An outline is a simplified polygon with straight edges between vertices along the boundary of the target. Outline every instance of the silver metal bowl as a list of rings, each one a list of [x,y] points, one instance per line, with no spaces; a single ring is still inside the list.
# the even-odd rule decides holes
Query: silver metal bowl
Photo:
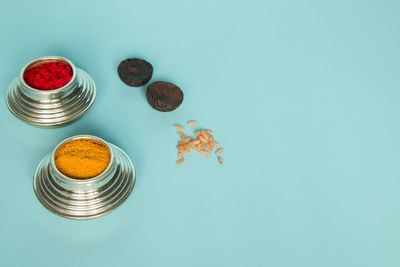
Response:
[[[86,219],[98,217],[112,211],[124,202],[128,197],[133,189],[136,179],[135,170],[131,160],[121,149],[97,137],[88,135],[77,135],[64,140],[50,153],[41,161],[36,170],[34,177],[34,182],[33,187],[38,200],[50,211],[61,216],[73,219]],[[103,173],[95,177],[88,179],[76,179],[68,177],[61,173],[57,168],[55,164],[55,154],[59,147],[65,143],[77,139],[93,139],[104,144],[109,148],[111,155],[110,163]]]
[[[7,90],[6,97],[7,106],[13,115],[25,122],[36,126],[49,127],[61,126],[70,123],[79,118],[86,113],[95,101],[96,93],[96,87],[92,78],[84,71],[76,67],[72,62],[65,58],[56,56],[48,56],[36,59],[25,65],[21,71],[19,76],[12,81]],[[62,62],[71,66],[73,73],[72,79],[64,86],[60,88],[52,90],[40,90],[29,86],[25,81],[23,77],[25,71],[42,64],[50,62]]]

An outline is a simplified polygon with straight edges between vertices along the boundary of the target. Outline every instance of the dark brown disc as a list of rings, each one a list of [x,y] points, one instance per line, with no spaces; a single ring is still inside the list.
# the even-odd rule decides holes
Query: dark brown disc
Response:
[[[155,109],[163,112],[167,112],[172,111],[179,107],[183,100],[183,93],[179,87],[169,82],[158,81],[148,85],[146,93],[147,99],[150,105]]]
[[[121,80],[127,85],[137,87],[145,85],[152,77],[153,69],[152,65],[148,62],[144,60],[136,58],[131,58],[123,61],[119,64],[118,69],[118,73]]]

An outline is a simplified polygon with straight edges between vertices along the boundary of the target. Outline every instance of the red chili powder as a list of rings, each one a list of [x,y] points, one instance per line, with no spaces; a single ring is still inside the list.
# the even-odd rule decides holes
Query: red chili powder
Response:
[[[71,79],[73,74],[72,69],[69,65],[61,62],[55,62],[51,63],[45,63],[24,72],[23,77],[26,83],[30,86],[37,89],[44,90],[53,90],[62,87],[68,83]]]

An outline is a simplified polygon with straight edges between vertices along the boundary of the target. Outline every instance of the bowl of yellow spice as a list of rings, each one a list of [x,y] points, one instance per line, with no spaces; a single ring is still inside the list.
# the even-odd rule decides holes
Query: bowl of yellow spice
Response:
[[[119,148],[97,137],[89,135],[78,135],[66,139],[56,146],[52,152],[45,156],[38,166],[34,176],[34,190],[37,197],[44,207],[56,214],[65,217],[73,219],[86,219],[98,217],[107,213],[113,210],[125,201],[133,189],[136,179],[134,167],[129,157]]]

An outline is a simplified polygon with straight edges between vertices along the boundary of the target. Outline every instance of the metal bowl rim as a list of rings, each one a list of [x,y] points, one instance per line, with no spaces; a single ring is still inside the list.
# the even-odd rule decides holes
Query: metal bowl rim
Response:
[[[45,56],[33,60],[27,63],[22,69],[19,76],[19,80],[23,86],[27,89],[36,93],[40,93],[45,95],[48,94],[52,94],[60,92],[64,90],[69,87],[72,83],[76,81],[77,73],[76,67],[71,61],[66,58],[59,56]],[[56,89],[49,90],[45,90],[37,89],[28,85],[25,81],[23,76],[27,68],[31,65],[35,63],[40,61],[44,61],[45,60],[58,60],[66,62],[72,68],[73,74],[72,78],[71,79],[68,83],[61,87]]]
[[[65,139],[58,144],[51,153],[50,162],[51,166],[58,176],[67,182],[70,183],[86,184],[90,183],[95,182],[104,178],[105,178],[112,167],[114,163],[115,157],[114,152],[111,146],[104,140],[96,136],[90,135],[77,135]],[[85,179],[80,179],[69,177],[65,175],[60,171],[58,169],[56,166],[55,161],[55,154],[60,147],[64,144],[70,141],[74,140],[78,140],[79,139],[93,139],[104,144],[109,150],[110,152],[110,159],[109,163],[107,167],[103,172],[96,176],[91,178]]]

